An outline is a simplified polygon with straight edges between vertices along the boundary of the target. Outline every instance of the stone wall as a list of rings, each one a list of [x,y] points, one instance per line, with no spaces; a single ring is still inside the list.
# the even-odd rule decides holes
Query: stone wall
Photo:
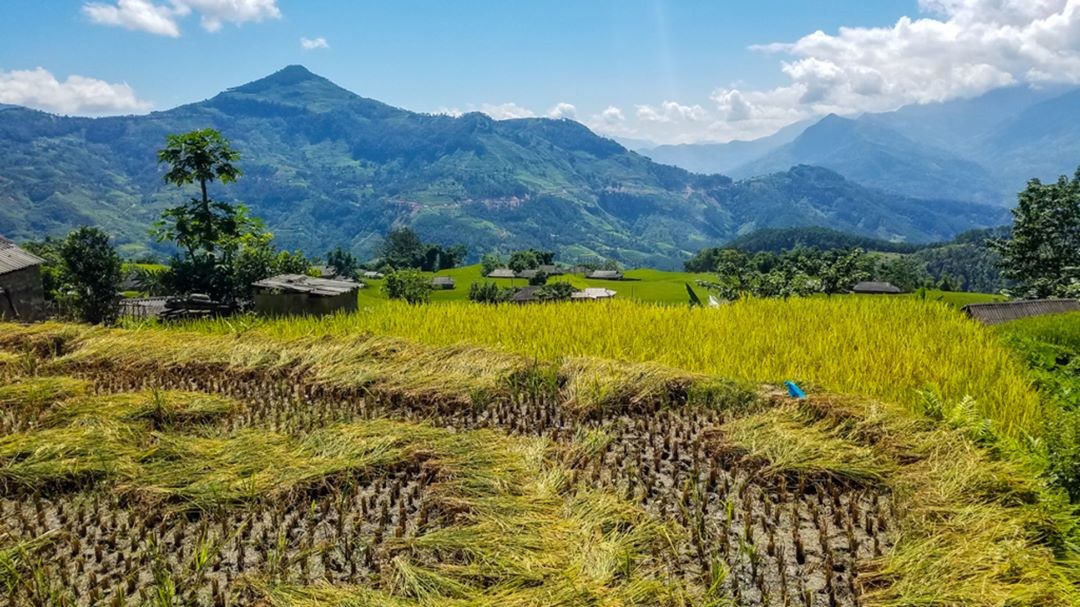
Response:
[[[46,311],[42,281],[40,271],[40,266],[33,266],[20,270],[0,275],[0,302],[0,318],[7,321],[30,322],[37,322],[45,319]]]

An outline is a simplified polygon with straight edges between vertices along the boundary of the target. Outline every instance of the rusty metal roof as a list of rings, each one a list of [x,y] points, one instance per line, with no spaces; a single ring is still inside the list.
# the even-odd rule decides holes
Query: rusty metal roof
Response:
[[[45,263],[45,260],[22,249],[13,242],[0,236],[0,274],[4,274],[20,270]]]
[[[1030,300],[996,303],[974,304],[965,305],[962,309],[970,317],[986,325],[994,325],[1024,318],[1077,311],[1080,311],[1080,301],[1073,299],[1058,299],[1054,300]]]
[[[252,286],[262,289],[276,290],[294,293],[303,293],[319,296],[335,296],[361,289],[362,285],[356,281],[319,278],[304,275],[290,274],[283,274],[255,282]]]

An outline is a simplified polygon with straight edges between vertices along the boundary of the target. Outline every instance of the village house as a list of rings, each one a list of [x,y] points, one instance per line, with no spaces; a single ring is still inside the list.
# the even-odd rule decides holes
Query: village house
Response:
[[[517,289],[510,298],[508,302],[519,304],[536,303],[541,301],[537,294],[537,292],[543,287],[539,286],[528,286]]]
[[[620,271],[614,270],[595,270],[586,274],[585,277],[589,279],[606,280],[623,280],[624,276]]]
[[[310,315],[317,316],[341,311],[349,312],[358,310],[357,291],[365,285],[354,281],[329,279],[293,274],[283,274],[253,283],[255,309],[260,314],[272,316],[301,315]]]
[[[41,265],[46,261],[22,249],[9,240],[0,236],[0,319],[8,321],[33,322],[44,320],[46,311],[41,272]]]
[[[858,283],[852,288],[852,292],[858,294],[900,294],[902,290],[888,282],[864,281]]]
[[[456,283],[453,278],[442,276],[434,276],[431,283],[433,288],[438,289],[449,290],[454,288]]]
[[[516,278],[517,274],[509,268],[496,268],[487,274],[486,278]]]
[[[571,295],[571,299],[575,301],[583,301],[602,300],[613,299],[616,295],[616,291],[604,288],[587,288],[581,291],[575,292]]]

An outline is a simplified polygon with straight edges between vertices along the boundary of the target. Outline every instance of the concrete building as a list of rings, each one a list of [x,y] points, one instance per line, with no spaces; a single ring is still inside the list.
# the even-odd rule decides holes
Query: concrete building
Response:
[[[9,240],[0,236],[0,318],[6,321],[33,322],[44,320],[46,311],[41,272],[41,266],[44,260],[22,249]]]

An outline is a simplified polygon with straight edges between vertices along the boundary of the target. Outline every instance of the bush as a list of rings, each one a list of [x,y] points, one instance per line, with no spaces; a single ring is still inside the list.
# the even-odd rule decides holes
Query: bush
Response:
[[[1080,503],[1080,411],[1066,410],[1061,412],[1048,424],[1047,437],[1048,471],[1052,480],[1066,491],[1073,503]]]
[[[431,284],[429,279],[419,270],[407,269],[389,273],[385,278],[384,291],[390,299],[400,299],[412,304],[427,303],[430,299]]]
[[[546,285],[537,291],[537,297],[545,301],[551,301],[568,300],[576,290],[574,286],[568,282],[555,282]]]
[[[116,320],[118,313],[118,292],[122,279],[122,262],[109,241],[109,237],[99,229],[91,227],[82,227],[69,234],[60,246],[59,254],[63,264],[62,276],[65,288],[70,290],[74,310],[82,321],[94,324],[111,323]]]
[[[513,294],[514,290],[506,288],[500,288],[495,282],[473,282],[470,286],[468,297],[470,301],[481,303],[499,303],[508,301]]]

